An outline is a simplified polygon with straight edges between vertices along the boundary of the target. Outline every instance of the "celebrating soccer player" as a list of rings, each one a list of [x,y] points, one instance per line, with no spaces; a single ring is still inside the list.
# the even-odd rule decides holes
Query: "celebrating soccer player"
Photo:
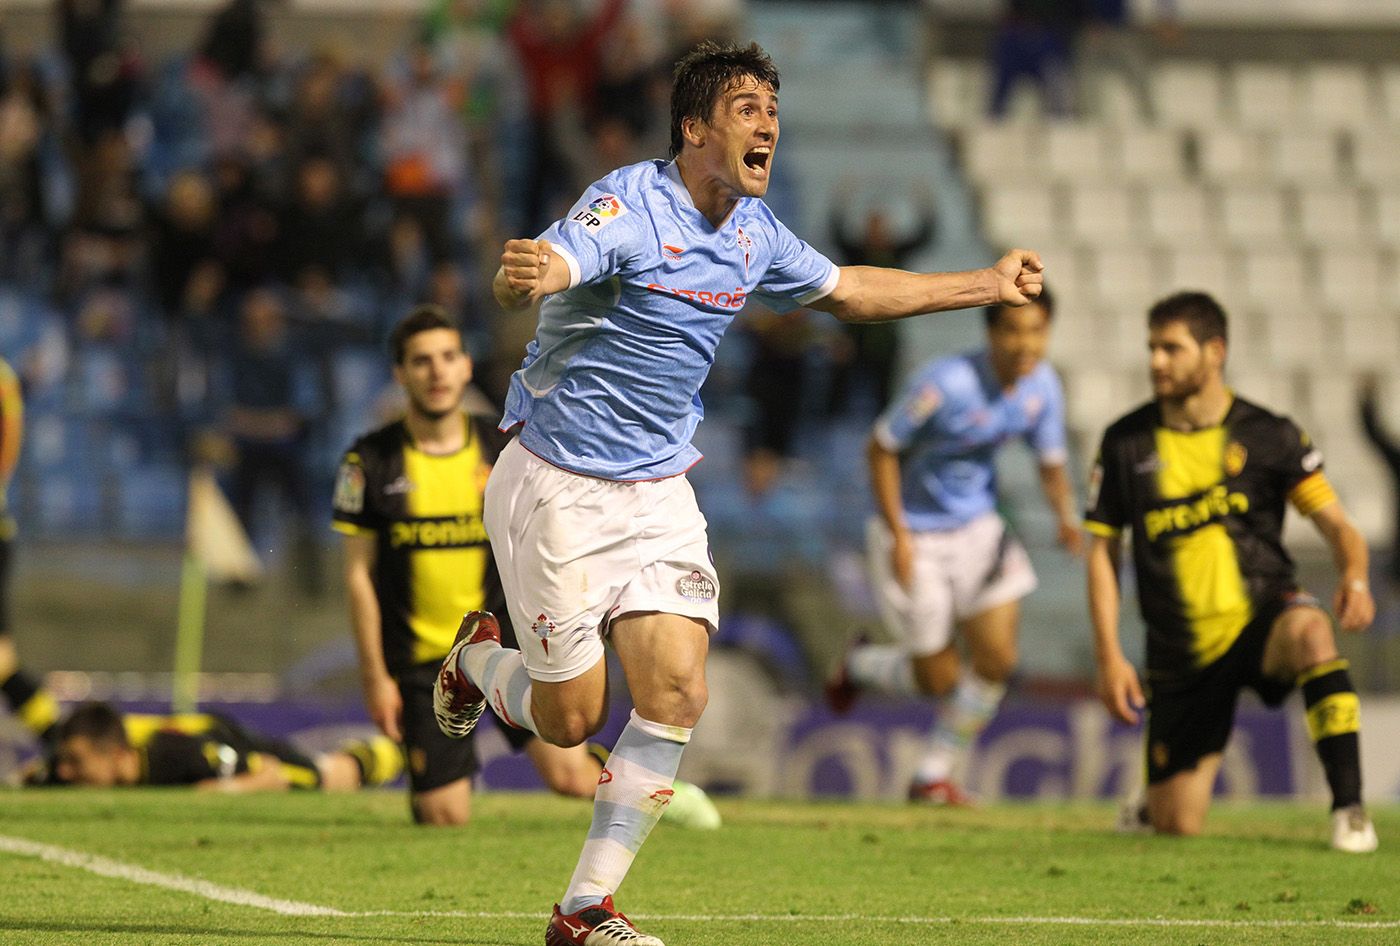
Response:
[[[478,765],[473,742],[446,738],[435,723],[432,710],[432,685],[465,611],[500,607],[503,593],[481,518],[484,486],[505,438],[490,421],[467,414],[461,405],[473,369],[458,327],[435,305],[415,308],[397,324],[389,339],[395,377],[407,397],[406,416],[358,439],[342,460],[334,498],[334,527],[345,535],[345,573],[365,699],[370,716],[383,733],[404,746],[409,760],[410,803],[416,821],[432,825],[461,825],[469,818],[472,776]],[[527,730],[507,729],[506,738],[515,750],[526,752],[547,785],[560,794],[591,798],[599,775],[600,759],[584,745],[562,748],[542,742]],[[713,826],[719,819],[713,804],[698,787],[677,784],[679,804],[667,811],[671,820],[689,826]]]
[[[1367,853],[1377,847],[1376,832],[1362,804],[1358,698],[1335,643],[1332,624],[1317,599],[1298,586],[1293,562],[1280,541],[1286,502],[1312,521],[1332,551],[1341,579],[1332,602],[1335,621],[1346,631],[1362,631],[1374,617],[1365,540],[1348,518],[1322,469],[1322,456],[1296,424],[1238,396],[1223,381],[1227,344],[1227,316],[1212,296],[1184,292],[1156,303],[1148,317],[1151,379],[1156,399],[1117,420],[1106,430],[1091,482],[1086,525],[1093,536],[1088,555],[1088,586],[1101,698],[1113,716],[1132,724],[1147,709],[1147,820],[1159,833],[1196,834],[1202,829],[1241,688],[1250,687],[1271,707],[1280,706],[1294,687],[1301,687],[1309,729],[1333,796],[1331,845],[1338,850]],[[1140,608],[1147,627],[1146,689],[1119,646],[1119,561],[1123,531],[1131,531]]]
[[[897,644],[855,646],[827,686],[827,699],[837,713],[847,711],[862,688],[900,695],[951,696],[943,705],[908,793],[913,802],[964,805],[969,798],[953,777],[963,766],[970,744],[996,714],[1016,661],[1019,602],[1037,583],[1028,555],[997,513],[995,452],[1011,438],[1023,438],[1037,455],[1043,492],[1057,518],[1059,544],[1077,555],[1082,542],[1068,475],[1062,389],[1054,370],[1044,360],[1054,306],[1047,291],[1024,307],[990,306],[986,311],[986,349],[932,361],[917,372],[903,394],[877,422],[867,455],[879,514],[869,525],[869,564],[882,615]],[[952,637],[955,629],[966,638],[971,666],[963,669]]]
[[[922,274],[868,267],[838,268],[787,231],[760,199],[767,191],[779,136],[777,71],[763,49],[704,43],[678,63],[672,92],[671,157],[618,169],[590,187],[569,212],[537,239],[509,240],[493,287],[507,310],[542,302],[537,333],[511,383],[502,427],[520,427],[520,437],[504,449],[486,491],[485,520],[522,648],[501,648],[493,615],[469,614],[443,666],[436,692],[440,726],[453,734],[469,733],[488,701],[497,715],[558,745],[575,745],[602,726],[608,704],[604,638],[612,641],[635,706],[598,786],[594,819],[575,872],[545,931],[549,946],[661,946],[657,937],[640,934],[613,906],[613,894],[670,797],[681,754],[707,701],[704,666],[719,590],[702,518],[684,472],[700,458],[690,439],[703,413],[697,396],[723,333],[752,295],[779,312],[807,304],[849,321],[877,321],[975,305],[1025,303],[1041,290],[1041,263],[1034,252],[1014,250],[988,269],[953,274]]]

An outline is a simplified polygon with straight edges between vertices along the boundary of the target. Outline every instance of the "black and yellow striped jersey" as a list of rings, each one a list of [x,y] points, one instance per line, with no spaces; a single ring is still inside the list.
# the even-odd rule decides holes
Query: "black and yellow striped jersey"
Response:
[[[14,523],[8,512],[7,488],[17,466],[24,429],[23,404],[20,381],[8,363],[0,358],[0,539],[10,538],[14,532]]]
[[[320,776],[314,761],[286,744],[255,736],[227,717],[206,713],[171,715],[125,714],[123,722],[129,744],[137,751],[140,761],[139,785],[181,786],[253,772],[266,765],[277,764],[292,788],[314,789],[320,786]]]
[[[1307,516],[1337,500],[1323,472],[1321,455],[1297,424],[1235,396],[1219,426],[1186,432],[1167,429],[1155,401],[1126,415],[1107,428],[1091,477],[1085,526],[1096,535],[1112,537],[1130,529],[1140,608],[1148,629],[1147,656],[1149,678],[1170,678],[1209,664],[1225,653],[1252,617],[1259,604],[1295,588],[1295,565],[1281,542],[1286,501]]]
[[[466,446],[450,455],[435,455],[419,450],[402,419],[360,438],[343,457],[334,493],[333,527],[346,534],[374,534],[377,548],[374,582],[380,607],[384,655],[389,672],[397,675],[412,666],[444,657],[466,612],[475,609],[499,610],[504,600],[482,519],[483,492],[490,470],[508,438],[488,422],[468,416]]]

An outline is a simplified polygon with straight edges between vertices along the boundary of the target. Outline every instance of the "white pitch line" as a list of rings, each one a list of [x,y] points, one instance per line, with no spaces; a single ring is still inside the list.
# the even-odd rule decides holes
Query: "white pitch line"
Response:
[[[269,897],[257,893],[174,874],[160,872],[82,852],[0,834],[0,852],[32,857],[107,877],[187,893],[210,900],[263,910],[289,916],[348,918],[392,918],[513,919],[546,920],[545,913],[513,911],[346,911],[314,904]],[[929,926],[950,924],[1210,928],[1330,928],[1364,930],[1386,930],[1400,928],[1400,921],[1191,919],[1187,918],[1103,918],[1064,916],[992,916],[972,917],[818,914],[636,914],[631,915],[638,920],[665,922],[831,923],[835,922],[880,923]]]
[[[251,891],[229,887],[179,875],[160,872],[86,853],[18,838],[0,835],[0,851],[18,855],[38,858],[44,861],[80,869],[106,877],[188,893],[206,899],[265,910],[288,916],[348,916],[345,912],[328,907],[268,897]]]

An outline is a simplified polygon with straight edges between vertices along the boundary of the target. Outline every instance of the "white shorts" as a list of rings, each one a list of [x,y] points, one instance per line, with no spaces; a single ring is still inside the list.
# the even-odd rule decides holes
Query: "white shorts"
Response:
[[[894,577],[891,560],[892,536],[882,519],[872,518],[867,527],[868,559],[873,589],[886,627],[913,657],[939,653],[950,645],[956,623],[975,616],[997,606],[1023,597],[1035,589],[1037,581],[1027,553],[996,513],[989,513],[951,530],[914,532],[913,590],[905,590]]]
[[[618,482],[575,474],[551,465],[512,440],[499,456],[485,491],[484,520],[506,595],[511,618],[530,678],[555,683],[576,678],[603,657],[603,638],[612,619],[627,612],[657,612],[681,615],[707,621],[711,634],[717,629],[719,584],[709,551],[706,522],[684,475],[642,482]]]

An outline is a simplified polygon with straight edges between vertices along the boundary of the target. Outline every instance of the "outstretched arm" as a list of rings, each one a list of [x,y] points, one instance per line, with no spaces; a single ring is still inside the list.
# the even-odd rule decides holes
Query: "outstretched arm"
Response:
[[[1369,587],[1369,556],[1365,538],[1348,518],[1340,502],[1334,502],[1312,513],[1311,519],[1331,549],[1340,578],[1333,602],[1333,613],[1339,625],[1346,631],[1362,631],[1374,620],[1375,606]]]
[[[1034,251],[1012,250],[990,268],[954,273],[913,273],[901,270],[861,266],[842,267],[837,285],[830,294],[812,303],[812,307],[829,313],[846,322],[874,322],[898,319],[926,313],[995,304],[1022,305],[1039,295],[1043,281],[1041,260]]]

